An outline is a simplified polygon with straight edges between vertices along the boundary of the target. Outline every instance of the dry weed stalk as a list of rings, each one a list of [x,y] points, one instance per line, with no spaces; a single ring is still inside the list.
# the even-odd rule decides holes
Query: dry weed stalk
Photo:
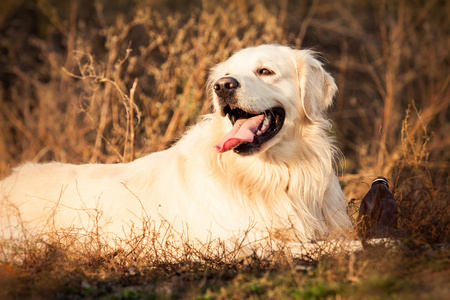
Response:
[[[110,119],[108,110],[110,106],[112,91],[110,85],[118,93],[125,111],[126,126],[124,131],[120,126],[117,118],[113,118],[113,126],[119,133],[125,137],[123,149],[123,154],[120,154],[118,150],[114,151],[119,155],[121,161],[126,162],[134,160],[134,150],[135,128],[139,125],[141,117],[141,113],[134,100],[138,82],[137,78],[135,79],[128,95],[123,89],[124,84],[120,80],[118,75],[124,62],[128,59],[131,49],[127,49],[125,57],[121,60],[115,62],[115,74],[109,75],[117,79],[108,78],[108,70],[105,73],[97,74],[97,68],[95,65],[93,57],[87,53],[77,52],[75,56],[77,61],[79,75],[78,75],[63,68],[63,72],[74,78],[88,82],[85,84],[92,88],[91,105],[95,102],[96,92],[102,89],[102,85],[106,83],[107,85],[104,90],[102,100],[99,123],[93,127],[97,132],[93,153],[91,158],[91,162],[97,161],[101,146],[102,139],[111,146],[112,146],[103,135],[106,125]],[[94,122],[95,118],[90,112],[90,110],[81,108],[90,119]],[[135,121],[135,115],[138,120]],[[111,107],[115,106],[111,103]],[[106,68],[111,69],[112,67]]]
[[[449,243],[449,238],[447,233],[450,229],[450,209],[448,205],[449,199],[449,177],[448,179],[449,166],[443,166],[438,169],[429,167],[430,145],[433,137],[428,133],[426,124],[422,116],[422,113],[418,110],[413,102],[407,109],[405,118],[402,125],[402,135],[403,159],[398,162],[396,173],[394,191],[399,204],[400,214],[399,218],[400,228],[410,236],[414,237],[416,243],[424,244]]]

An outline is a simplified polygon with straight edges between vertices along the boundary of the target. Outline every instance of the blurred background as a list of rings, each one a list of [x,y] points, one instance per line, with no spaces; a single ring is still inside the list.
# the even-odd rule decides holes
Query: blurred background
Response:
[[[345,159],[339,162],[340,179],[350,203],[350,214],[367,191],[372,180],[379,175],[387,177],[401,208],[401,228],[407,232],[420,227],[420,233],[428,239],[442,240],[442,234],[448,237],[449,221],[450,111],[450,0],[414,0],[382,1],[376,0],[254,1],[110,0],[3,0],[0,6],[0,178],[6,176],[13,167],[25,161],[43,162],[56,161],[75,163],[103,163],[126,162],[167,147],[203,114],[210,111],[210,96],[205,86],[209,69],[241,48],[266,43],[286,44],[298,48],[311,48],[321,53],[321,59],[338,84],[339,91],[329,117],[334,121],[334,134]]]

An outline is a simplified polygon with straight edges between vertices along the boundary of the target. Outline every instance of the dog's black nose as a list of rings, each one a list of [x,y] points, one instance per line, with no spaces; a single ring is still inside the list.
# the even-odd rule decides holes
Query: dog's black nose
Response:
[[[239,86],[239,83],[235,78],[231,77],[223,77],[218,79],[215,83],[213,88],[214,88],[216,94],[221,97],[224,97],[234,92],[236,88],[240,87]]]

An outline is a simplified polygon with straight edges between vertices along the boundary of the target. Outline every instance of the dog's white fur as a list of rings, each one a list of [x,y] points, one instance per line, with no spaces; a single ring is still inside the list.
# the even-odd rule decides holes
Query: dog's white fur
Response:
[[[122,238],[146,222],[156,229],[169,227],[185,239],[201,243],[219,239],[234,248],[234,241],[245,236],[247,242],[258,240],[260,245],[265,237],[288,244],[318,240],[333,231],[349,228],[351,224],[346,212],[346,202],[333,169],[333,163],[336,153],[329,136],[330,122],[324,118],[324,112],[331,104],[337,88],[331,76],[327,73],[311,51],[275,45],[263,45],[239,51],[226,61],[217,65],[211,72],[209,89],[218,78],[229,75],[237,79],[241,85],[237,92],[238,106],[244,109],[263,111],[275,106],[282,106],[286,112],[284,125],[278,135],[263,145],[258,153],[248,156],[242,156],[231,151],[219,154],[214,147],[232,127],[228,118],[221,115],[217,95],[213,95],[214,112],[189,129],[173,147],[138,159],[130,163],[109,165],[97,164],[78,165],[55,163],[40,164],[28,163],[14,170],[13,174],[0,182],[1,218],[1,234],[7,238],[54,230],[70,229],[84,232],[99,229],[101,234],[111,233]],[[271,76],[259,76],[257,70],[261,68],[268,68],[276,73]]]

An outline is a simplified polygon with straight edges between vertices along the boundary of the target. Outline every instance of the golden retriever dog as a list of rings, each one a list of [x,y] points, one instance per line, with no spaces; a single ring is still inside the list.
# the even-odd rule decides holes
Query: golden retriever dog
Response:
[[[278,45],[262,45],[241,50],[212,69],[208,84],[212,96],[213,112],[202,117],[200,122],[192,127],[169,149],[148,155],[129,163],[115,164],[63,164],[54,162],[45,164],[27,163],[15,169],[12,175],[0,182],[1,220],[1,234],[4,239],[30,237],[36,234],[69,230],[83,234],[96,230],[100,236],[124,238],[145,225],[157,232],[163,230],[171,234],[155,234],[162,246],[169,237],[174,241],[200,247],[212,241],[218,241],[232,251],[238,242],[243,253],[250,253],[256,247],[264,247],[274,243],[295,247],[303,243],[321,240],[333,232],[344,231],[352,225],[346,213],[346,201],[333,168],[337,153],[329,133],[332,124],[325,117],[325,113],[332,103],[337,87],[332,77],[325,70],[312,51],[295,49]]]

